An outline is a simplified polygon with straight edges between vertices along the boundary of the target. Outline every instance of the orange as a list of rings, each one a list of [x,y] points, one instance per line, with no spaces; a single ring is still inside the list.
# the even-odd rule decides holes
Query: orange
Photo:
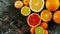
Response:
[[[51,11],[56,11],[59,7],[59,0],[46,0],[46,8]]]
[[[31,34],[34,34],[35,33],[35,29],[36,28],[32,27],[30,29]]]
[[[60,11],[56,11],[53,16],[53,21],[54,19],[55,23],[60,24]]]
[[[43,10],[41,13],[41,17],[42,21],[43,21],[47,22],[51,20],[52,16],[52,13],[48,10]]]
[[[48,30],[44,30],[44,34],[48,34]]]
[[[26,6],[29,5],[29,1],[31,0],[23,0],[23,4]]]
[[[48,24],[46,22],[42,22],[40,26],[41,26],[45,29],[49,28],[48,27]]]
[[[17,8],[21,8],[23,5],[22,1],[16,1],[15,4],[16,9]]]

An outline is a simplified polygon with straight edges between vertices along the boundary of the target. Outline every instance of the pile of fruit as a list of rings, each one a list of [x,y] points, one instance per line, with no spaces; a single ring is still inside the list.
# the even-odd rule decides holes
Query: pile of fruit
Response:
[[[60,10],[58,9],[59,7],[59,0],[16,0],[15,4],[14,4],[17,9],[21,9],[20,12],[22,15],[26,17],[27,15],[27,20],[26,18],[27,23],[31,28],[30,29],[30,33],[33,34],[48,34],[48,29],[47,31],[48,25],[48,23],[52,18],[53,20],[56,24],[60,24]],[[45,1],[46,1],[46,2],[45,3]],[[45,9],[44,10],[44,8],[45,8]]]

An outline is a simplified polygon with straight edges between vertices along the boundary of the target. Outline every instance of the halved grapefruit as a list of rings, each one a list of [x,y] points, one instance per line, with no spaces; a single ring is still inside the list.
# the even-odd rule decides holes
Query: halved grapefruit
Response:
[[[44,0],[30,0],[29,5],[32,11],[37,12],[39,12],[43,9],[44,5]]]
[[[32,27],[38,27],[36,26],[40,25],[41,21],[40,16],[36,13],[32,13],[32,14],[28,16],[27,21],[28,25]]]

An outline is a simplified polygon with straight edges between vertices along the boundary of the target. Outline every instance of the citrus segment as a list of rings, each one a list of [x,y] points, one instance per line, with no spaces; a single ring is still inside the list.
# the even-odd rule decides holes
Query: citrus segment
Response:
[[[31,12],[30,8],[26,6],[25,6],[21,8],[21,14],[25,16],[28,16]]]
[[[44,29],[41,27],[36,27],[35,30],[35,34],[44,34]]]
[[[43,10],[41,13],[41,19],[46,22],[50,21],[52,17],[52,13],[48,10]]]
[[[44,5],[44,0],[30,0],[29,7],[30,5],[31,10],[35,12],[39,12],[43,9]]]
[[[40,16],[38,14],[34,13],[30,15],[29,15],[27,19],[27,23],[30,25],[28,26],[35,27],[37,26],[40,25],[41,21]]]
[[[55,12],[53,16],[53,21],[54,19],[55,23],[60,24],[60,11],[56,11],[58,12]]]

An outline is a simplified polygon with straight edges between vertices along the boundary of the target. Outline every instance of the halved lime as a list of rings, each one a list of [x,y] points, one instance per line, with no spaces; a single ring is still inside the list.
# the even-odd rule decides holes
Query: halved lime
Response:
[[[27,16],[31,13],[31,11],[29,7],[28,6],[24,6],[23,8],[22,6],[21,13],[22,15]]]
[[[30,0],[29,7],[30,5],[31,10],[35,12],[39,12],[43,9],[44,5],[44,0]]]
[[[38,27],[36,27],[35,30],[35,34],[44,34],[44,29],[40,26]]]

